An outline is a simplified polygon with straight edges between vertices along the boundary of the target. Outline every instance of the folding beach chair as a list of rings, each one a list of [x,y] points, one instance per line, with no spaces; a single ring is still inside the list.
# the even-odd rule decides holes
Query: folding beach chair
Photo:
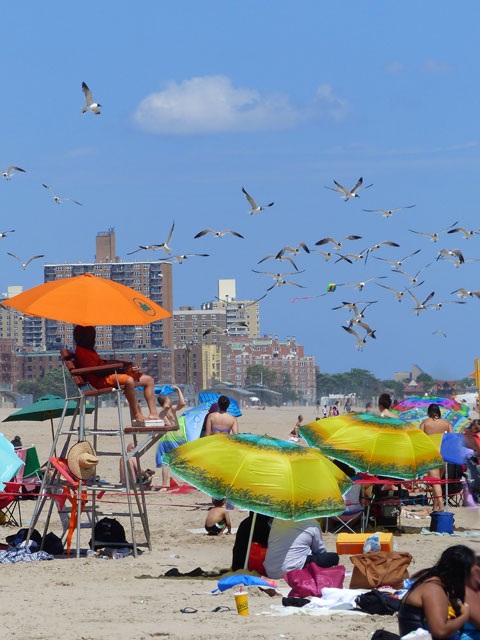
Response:
[[[22,484],[17,482],[5,482],[5,489],[0,494],[0,511],[5,518],[5,524],[7,524],[18,527],[22,525],[20,507],[19,494]],[[19,518],[18,523],[15,517],[15,510],[18,510]]]
[[[327,532],[329,527],[329,521],[333,521],[339,525],[339,526],[332,530],[331,533],[336,534],[344,529],[345,529],[352,533],[356,533],[352,527],[355,522],[359,521],[364,512],[364,507],[360,502],[361,485],[357,484],[357,485],[354,484],[347,492],[344,497],[346,509],[343,513],[337,516],[331,516],[326,519],[326,525],[325,532]]]

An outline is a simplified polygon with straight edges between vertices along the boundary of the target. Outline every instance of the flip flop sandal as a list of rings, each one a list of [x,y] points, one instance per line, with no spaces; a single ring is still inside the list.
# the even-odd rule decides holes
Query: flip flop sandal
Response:
[[[199,610],[192,607],[185,607],[180,610],[180,612],[186,614],[191,614],[199,612],[197,611]]]
[[[218,606],[211,611],[215,613],[220,612],[226,612],[234,610],[230,607],[226,606]]]

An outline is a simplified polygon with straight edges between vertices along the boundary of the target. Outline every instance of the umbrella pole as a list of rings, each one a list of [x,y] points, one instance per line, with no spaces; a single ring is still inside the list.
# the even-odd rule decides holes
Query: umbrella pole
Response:
[[[247,547],[245,559],[244,568],[246,571],[248,568],[248,562],[253,536],[256,520],[257,513],[255,511],[253,514],[250,532]]]

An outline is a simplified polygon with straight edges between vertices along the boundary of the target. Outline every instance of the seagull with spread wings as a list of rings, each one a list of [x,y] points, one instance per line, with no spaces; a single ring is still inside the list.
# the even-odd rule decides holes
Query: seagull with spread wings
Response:
[[[422,285],[424,283],[422,282],[412,286],[414,287],[407,288],[402,291],[397,290],[394,288],[384,285],[380,283],[376,283],[378,287],[379,286],[395,293],[395,294],[394,298],[400,302],[401,302],[404,297],[405,293],[411,289]]]
[[[25,172],[25,170],[19,167],[11,165],[6,171],[2,170],[0,170],[2,174],[2,177],[7,180],[10,180],[13,175],[14,175],[13,171],[21,172]]]
[[[379,301],[371,301],[367,302],[359,301],[357,302],[342,302],[342,304],[336,307],[332,308],[332,310],[336,310],[346,308],[354,312],[356,318],[364,318],[364,314],[367,308],[373,304],[375,304]],[[358,305],[365,304],[365,306],[362,311],[359,312]]]
[[[448,234],[460,232],[464,234],[464,239],[468,239],[472,238],[475,234],[480,234],[480,228],[476,228],[471,230],[468,230],[462,227],[458,227],[450,230],[447,232]]]
[[[11,233],[16,231],[14,230],[8,230],[10,231],[6,231],[0,232],[0,239],[6,237],[8,233]]]
[[[169,246],[170,243],[172,238],[175,226],[175,222],[173,220],[173,223],[166,241],[158,245],[158,248],[164,249],[163,250],[165,254],[169,254],[171,253],[171,249]]]
[[[452,295],[456,293],[459,298],[466,298],[475,296],[476,297],[480,299],[480,291],[475,291],[477,290],[471,291],[467,290],[464,288],[460,288],[451,292],[451,296]]]
[[[361,239],[361,236],[355,235],[349,235],[344,237],[341,241],[337,241],[331,237],[327,237],[320,240],[315,243],[316,246],[320,246],[324,245],[328,243],[334,244],[333,249],[337,251],[342,248],[343,244],[346,240],[356,240]]]
[[[450,249],[443,249],[438,252],[437,260],[438,260],[444,257],[452,257],[455,259],[459,259],[457,260],[461,263],[465,263],[465,260],[462,253],[459,249],[448,250]]]
[[[420,252],[420,249],[419,249],[410,254],[404,258],[398,261],[393,260],[375,256],[372,256],[376,259],[389,262],[392,266],[392,269],[398,269],[402,266],[405,261],[414,256]]]
[[[408,230],[411,232],[428,237],[429,237],[432,242],[436,242],[439,240],[439,236],[453,227],[457,224],[458,224],[458,220],[448,227],[438,232],[431,233],[425,232],[420,232],[410,229]]]
[[[221,238],[227,234],[231,234],[236,237],[243,239],[245,238],[238,232],[231,230],[226,230],[218,231],[208,228],[201,231],[194,236],[194,239],[196,239],[206,235],[207,234],[213,234],[217,238]]]
[[[82,203],[79,202],[71,198],[67,197],[63,197],[57,196],[52,187],[42,183],[42,186],[47,189],[52,193],[54,202],[58,204],[59,204],[65,201],[71,201],[78,205],[83,206]]]
[[[82,90],[84,94],[85,98],[86,106],[81,109],[83,114],[89,111],[98,116],[101,112],[99,107],[102,107],[102,105],[94,101],[92,93],[86,83],[82,81]]]
[[[164,258],[160,258],[159,261],[168,262],[175,262],[179,264],[182,264],[184,260],[186,260],[191,257],[208,257],[211,255],[209,254],[184,254],[180,255],[174,256],[169,256]]]
[[[218,333],[222,333],[224,335],[229,335],[230,330],[233,326],[247,328],[248,324],[242,321],[238,321],[231,324],[230,328],[223,328],[215,326],[211,327],[207,329],[202,333],[202,338],[214,332]]]
[[[385,210],[371,210],[363,209],[364,212],[370,212],[379,213],[383,214],[383,217],[387,217],[385,218],[391,217],[394,212],[412,208],[413,208],[417,205],[412,205],[408,206],[400,207],[397,208]]]
[[[425,310],[432,305],[427,305],[427,304],[432,298],[435,294],[435,292],[431,292],[424,300],[423,302],[420,302],[416,297],[411,291],[412,290],[408,290],[409,295],[411,296],[414,301],[416,305],[416,307],[412,308],[417,313],[417,317],[420,313],[420,312]]]
[[[329,261],[333,256],[334,255],[338,255],[340,254],[330,252],[326,252],[322,250],[316,249],[312,249],[311,252],[313,252],[320,253],[325,261]]]
[[[248,194],[244,187],[242,187],[242,191],[246,198],[252,208],[247,212],[251,215],[255,214],[264,210],[265,209],[274,205],[274,202],[261,206],[257,205],[257,204],[253,198]]]
[[[275,259],[281,261],[286,261],[290,262],[297,272],[298,268],[292,258],[288,256],[278,256],[278,254],[269,254],[256,263],[260,264],[269,259]]]
[[[358,342],[354,345],[357,349],[362,350],[366,343],[367,338],[370,334],[367,334],[362,338],[357,331],[356,331],[350,327],[344,326],[342,324],[342,328],[349,333],[355,336]],[[375,338],[375,335],[371,335],[371,337]]]
[[[267,272],[263,272],[252,269],[250,270],[253,272],[259,274],[267,275],[272,277],[277,281],[287,276],[293,275],[297,275],[305,272],[305,270],[294,272],[279,273]]]
[[[451,300],[449,301],[445,301],[429,304],[428,303],[427,308],[432,308],[438,310],[440,310],[443,306],[444,305],[448,303],[463,304],[468,304],[464,301],[457,301]]]
[[[402,270],[398,269],[394,269],[393,271],[404,275],[410,280],[413,285],[417,285],[419,275],[429,267],[433,263],[429,263],[416,272],[418,273],[413,276]]]
[[[297,255],[300,253],[300,249],[303,249],[306,253],[310,253],[310,251],[306,244],[303,242],[299,242],[299,244],[295,247],[288,246],[288,245],[284,247],[277,253],[276,257],[277,259],[281,257],[287,252],[291,253],[293,255]]]
[[[341,194],[341,196],[346,202],[350,199],[361,197],[358,195],[358,191],[362,189],[366,189],[374,185],[373,183],[366,186],[362,187],[363,182],[363,178],[361,176],[354,187],[350,190],[346,188],[340,184],[334,179],[333,181],[337,188],[328,187],[326,186],[327,189],[332,190]]]
[[[306,288],[304,286],[292,281],[288,281],[283,279],[279,280],[276,280],[276,281],[271,287],[267,288],[267,292],[278,286],[288,285],[292,285],[296,286],[300,288]]]
[[[446,335],[445,331],[439,329],[432,332],[432,335],[438,334],[443,336],[445,338],[447,337],[447,333]]]
[[[7,251],[8,255],[9,255],[19,261],[23,269],[25,270],[32,261],[38,259],[45,257],[44,254],[38,255],[33,256],[30,258],[24,263],[22,263],[22,260],[16,255],[12,253],[8,252]]]
[[[376,277],[372,277],[362,282],[350,283],[337,284],[337,288],[339,286],[351,286],[355,287],[356,290],[361,291],[362,291],[368,282],[378,279],[383,279],[387,277],[385,276],[378,276]]]

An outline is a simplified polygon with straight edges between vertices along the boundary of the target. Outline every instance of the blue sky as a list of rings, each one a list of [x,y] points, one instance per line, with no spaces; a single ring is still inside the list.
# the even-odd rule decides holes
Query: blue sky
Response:
[[[400,259],[418,248],[422,251],[404,266],[412,272],[432,261],[440,248],[460,248],[467,259],[480,257],[480,236],[464,241],[460,234],[443,235],[437,245],[407,230],[437,231],[456,221],[470,229],[480,224],[477,190],[480,150],[478,127],[477,30],[480,12],[477,2],[413,2],[256,2],[245,0],[241,3],[209,2],[64,3],[60,2],[8,4],[3,9],[0,30],[3,45],[0,167],[16,164],[28,171],[0,184],[0,203],[4,228],[17,230],[0,241],[3,290],[9,285],[33,286],[43,281],[42,260],[32,264],[25,273],[6,251],[25,257],[44,252],[49,262],[93,259],[96,232],[115,226],[118,255],[123,258],[139,244],[162,242],[175,218],[174,251],[210,253],[211,257],[174,266],[174,307],[213,299],[217,277],[236,277],[239,298],[261,296],[271,280],[249,270],[282,271],[285,263],[268,261],[257,267],[259,259],[287,244],[303,241],[310,246],[325,236],[361,235],[348,249],[354,251],[386,239],[398,242],[401,248],[384,248],[375,255]],[[290,304],[294,296],[322,293],[329,282],[350,282],[387,274],[381,282],[400,289],[406,280],[379,260],[344,265],[324,262],[318,254],[299,256],[298,267],[307,271],[294,279],[307,289],[286,286],[273,290],[261,304],[261,332],[296,336],[324,371],[334,372],[362,366],[385,378],[415,362],[435,376],[456,378],[471,373],[478,350],[475,331],[480,304],[476,299],[415,315],[408,300],[398,304],[389,293],[370,282],[361,295],[346,286],[323,298]],[[480,263],[470,262],[457,269],[447,261],[430,266],[417,296],[435,291],[434,301],[456,299],[449,293],[459,287],[480,290]],[[379,300],[367,313],[368,320],[378,337],[357,354],[353,338],[341,329],[350,314],[330,309],[342,300]],[[325,188],[334,179],[351,187],[360,175],[375,185],[347,204]],[[101,116],[82,115],[81,82],[85,80],[104,107]],[[274,207],[251,217],[240,187],[244,186],[260,202],[276,201]],[[236,229],[246,238],[192,238],[204,227]],[[41,182],[85,204],[55,205]],[[361,210],[417,205],[388,219]],[[442,328],[447,338],[431,333]]]

